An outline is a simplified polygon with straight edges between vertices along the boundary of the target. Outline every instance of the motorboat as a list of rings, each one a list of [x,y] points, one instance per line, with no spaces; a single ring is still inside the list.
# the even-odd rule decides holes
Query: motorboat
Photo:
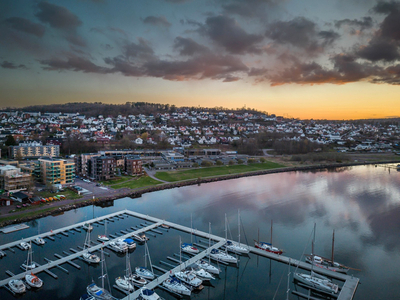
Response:
[[[214,266],[209,262],[208,262],[205,260],[200,260],[195,263],[196,264],[201,268],[210,273],[218,275],[220,272],[219,268],[218,268]]]
[[[233,242],[228,240],[225,245],[225,246],[227,249],[227,250],[235,253],[248,254],[250,252],[248,248],[242,245],[234,243]]]
[[[202,283],[202,280],[201,280],[195,275],[193,271],[189,270],[183,270],[179,272],[176,272],[174,275],[183,282],[195,288],[199,288]]]
[[[125,290],[130,292],[134,290],[134,288],[126,276],[122,277],[117,277],[115,281],[117,286]]]
[[[187,253],[193,254],[197,254],[199,253],[199,249],[195,247],[190,243],[182,243],[181,247],[182,251],[186,252]]]
[[[83,226],[83,229],[89,231],[93,230],[93,226],[89,223],[85,223]]]
[[[86,253],[83,253],[82,257],[86,262],[91,263],[98,263],[100,262],[100,258],[96,255],[88,251],[84,252]]]
[[[121,240],[115,240],[117,241],[112,241],[108,244],[110,248],[116,252],[123,253],[127,251],[128,247],[128,245],[126,243]]]
[[[35,288],[39,288],[43,286],[43,281],[38,277],[35,274],[31,273],[25,275],[25,280],[28,285]]]
[[[191,290],[184,285],[178,278],[170,276],[170,277],[165,280],[162,284],[166,289],[172,292],[184,295],[190,296],[191,294]]]
[[[98,240],[102,242],[108,242],[109,240],[109,238],[105,235],[98,235]]]
[[[303,284],[315,290],[322,292],[326,292],[332,294],[337,294],[339,288],[337,284],[334,284],[331,280],[326,277],[317,274],[312,271],[311,270],[311,275],[306,274],[302,273],[294,273],[294,279]]]
[[[349,270],[349,268],[339,263],[333,261],[329,259],[314,255],[306,255],[305,258],[306,262],[312,264],[317,267],[325,269],[332,271],[346,274]]]
[[[8,282],[8,285],[10,288],[14,293],[21,294],[25,292],[26,291],[26,287],[23,282],[22,280],[17,279],[13,279]]]
[[[5,255],[6,257],[6,253],[5,252],[0,250],[0,258],[4,257]]]
[[[214,248],[215,249],[212,249],[209,255],[210,255],[210,257],[218,261],[221,261],[229,263],[237,263],[237,259],[234,257],[226,253]]]
[[[135,274],[131,274],[128,278],[128,280],[132,282],[134,284],[142,286],[146,284],[147,284],[147,280],[143,278],[142,277]]]
[[[151,280],[154,279],[155,276],[154,273],[145,267],[136,267],[135,270],[136,274],[141,277],[147,279]]]
[[[140,291],[140,293],[138,299],[145,300],[161,300],[162,298],[156,293],[152,290],[143,288]]]
[[[32,247],[31,246],[29,243],[25,242],[21,242],[20,245],[23,250],[28,250]]]
[[[93,283],[88,286],[87,287],[87,293],[95,299],[102,300],[108,300],[115,299],[110,293],[110,292],[105,289],[98,286],[94,283]]]
[[[136,274],[141,277],[149,280],[153,280],[155,277],[152,265],[148,247],[147,242],[145,242],[145,248],[144,263],[144,267],[136,267],[135,270]],[[147,268],[147,256],[149,260],[150,269]]]
[[[279,255],[283,253],[283,250],[279,249],[278,248],[273,246],[271,243],[263,242],[259,242],[255,241],[255,247],[262,250],[269,252],[274,253]]]
[[[145,242],[145,238],[142,237],[137,234],[132,234],[132,238],[139,242],[139,243],[143,243]]]
[[[40,237],[36,237],[34,240],[35,243],[39,245],[44,245],[45,244],[45,240],[44,239]]]
[[[136,248],[136,243],[132,240],[134,239],[130,239],[129,238],[122,240],[121,239],[119,240],[127,244],[128,249],[130,249],[131,250]]]
[[[204,281],[208,281],[212,279],[215,279],[210,273],[205,270],[201,268],[196,264],[190,264],[186,269],[190,270],[200,279]]]

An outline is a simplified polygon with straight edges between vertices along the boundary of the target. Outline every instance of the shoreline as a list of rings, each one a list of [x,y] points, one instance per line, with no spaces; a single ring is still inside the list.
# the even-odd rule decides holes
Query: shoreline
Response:
[[[75,200],[78,203],[68,204],[62,204],[53,208],[54,209],[48,208],[47,211],[33,216],[19,218],[17,213],[14,219],[2,221],[0,216],[0,227],[6,226],[19,223],[26,222],[36,219],[52,215],[56,215],[70,210],[96,204],[104,203],[109,201],[113,201],[118,199],[127,197],[134,198],[139,198],[144,194],[169,189],[193,185],[199,185],[203,183],[207,183],[235,179],[245,177],[264,175],[278,173],[303,171],[320,170],[335,168],[347,167],[363,165],[370,165],[394,163],[400,162],[391,160],[389,161],[365,162],[337,163],[333,164],[323,164],[303,166],[289,167],[280,168],[256,171],[218,176],[214,177],[201,178],[161,184],[121,193],[110,196],[101,197],[94,200],[87,199]],[[72,200],[64,200],[68,202]]]

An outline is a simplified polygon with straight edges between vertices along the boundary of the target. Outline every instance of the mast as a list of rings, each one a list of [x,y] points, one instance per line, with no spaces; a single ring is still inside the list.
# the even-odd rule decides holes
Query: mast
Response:
[[[146,246],[145,250],[147,250],[147,254],[149,258],[149,262],[151,271],[154,275],[154,273],[153,269],[150,255],[147,243],[144,245]]]
[[[333,230],[332,245],[332,252],[331,261],[333,265],[334,262],[334,237],[335,231]]]
[[[272,242],[273,228],[273,221],[271,218],[271,232],[270,243],[272,247]]]
[[[226,245],[227,243],[227,217],[225,212],[225,233]],[[227,254],[227,247],[225,247],[225,251]]]
[[[181,256],[182,249],[181,244],[181,238],[180,236],[179,242],[180,256],[180,265],[179,263],[180,267],[180,272],[181,270],[181,263],[182,265]]]
[[[193,230],[192,221],[192,212],[191,214],[191,243],[192,245],[192,240],[193,238],[192,239],[193,234]]]
[[[240,209],[238,209],[238,243],[240,247]]]
[[[286,296],[286,300],[290,300],[289,299],[290,286],[289,288],[290,281],[290,269],[291,261],[289,257],[289,264],[288,262],[289,267],[287,279],[287,287]]]
[[[209,222],[209,251],[212,251],[210,250],[211,246],[211,222]],[[209,259],[209,265],[210,263],[210,259],[211,259],[210,255],[208,255]]]
[[[104,256],[103,249],[101,246],[101,267],[102,277],[101,275],[102,279],[102,287],[104,290]]]

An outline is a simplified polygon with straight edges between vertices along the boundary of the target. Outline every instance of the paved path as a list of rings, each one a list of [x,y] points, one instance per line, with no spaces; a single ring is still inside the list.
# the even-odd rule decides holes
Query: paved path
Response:
[[[148,168],[144,168],[144,169],[148,176],[155,180],[165,183],[170,183],[170,182],[162,180],[154,176],[157,171],[155,170],[149,170]]]

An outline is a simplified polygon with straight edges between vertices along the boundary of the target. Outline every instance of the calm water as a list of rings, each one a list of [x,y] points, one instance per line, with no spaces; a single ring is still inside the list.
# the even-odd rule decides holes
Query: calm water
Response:
[[[190,226],[190,215],[193,214],[193,227],[206,232],[211,221],[213,234],[224,236],[224,213],[228,216],[230,231],[233,237],[237,238],[237,210],[240,209],[244,228],[240,241],[252,244],[260,228],[260,239],[269,241],[271,219],[274,223],[273,240],[275,245],[285,250],[287,255],[297,259],[311,251],[311,234],[314,221],[317,225],[315,253],[330,257],[332,233],[335,229],[335,260],[362,271],[349,271],[361,280],[354,299],[400,299],[400,172],[383,166],[359,166],[348,168],[317,172],[296,172],[266,175],[167,190],[144,195],[136,199],[125,198],[114,202],[113,206],[105,208],[97,207],[87,207],[69,212],[56,217],[48,217],[28,223],[32,228],[7,235],[0,235],[1,244],[37,234],[39,228],[43,232],[58,228],[98,216],[121,210],[125,208],[184,225]],[[192,295],[193,299],[272,299],[276,293],[276,299],[286,299],[287,266],[267,259],[251,255],[241,258],[238,268],[223,266],[220,277],[198,294]],[[70,271],[69,275],[57,269],[51,270],[60,277],[56,280],[44,273],[39,275],[46,282],[41,290],[35,292],[29,291],[20,298],[29,299],[78,299],[92,279],[98,282],[101,272],[100,267],[89,266],[80,260],[74,260],[83,267],[79,271],[69,265],[62,265]],[[149,247],[153,264],[166,268],[159,261],[167,261],[166,257],[179,252],[179,235],[184,243],[190,241],[190,235],[173,230],[162,235],[150,236]],[[83,244],[86,235],[82,232],[59,238],[54,242],[48,240],[44,247],[33,245],[35,261],[45,264],[44,258],[55,259],[54,254]],[[8,278],[4,270],[20,273],[19,265],[26,259],[27,253],[16,249],[16,254],[7,251],[7,256],[0,260],[0,279]],[[108,274],[112,286],[115,278],[124,274],[125,258],[108,251],[112,255],[106,258]],[[113,233],[144,222],[130,217],[108,225],[108,232]],[[143,263],[144,246],[139,246],[131,255],[132,268]],[[0,289],[0,300],[15,298],[7,291]],[[104,232],[104,226],[94,227],[92,237]],[[175,298],[160,290],[156,291],[163,297],[170,300]],[[118,291],[113,290],[113,296],[123,297]],[[291,283],[290,288],[305,291]],[[290,295],[290,299],[299,299],[295,295]]]

